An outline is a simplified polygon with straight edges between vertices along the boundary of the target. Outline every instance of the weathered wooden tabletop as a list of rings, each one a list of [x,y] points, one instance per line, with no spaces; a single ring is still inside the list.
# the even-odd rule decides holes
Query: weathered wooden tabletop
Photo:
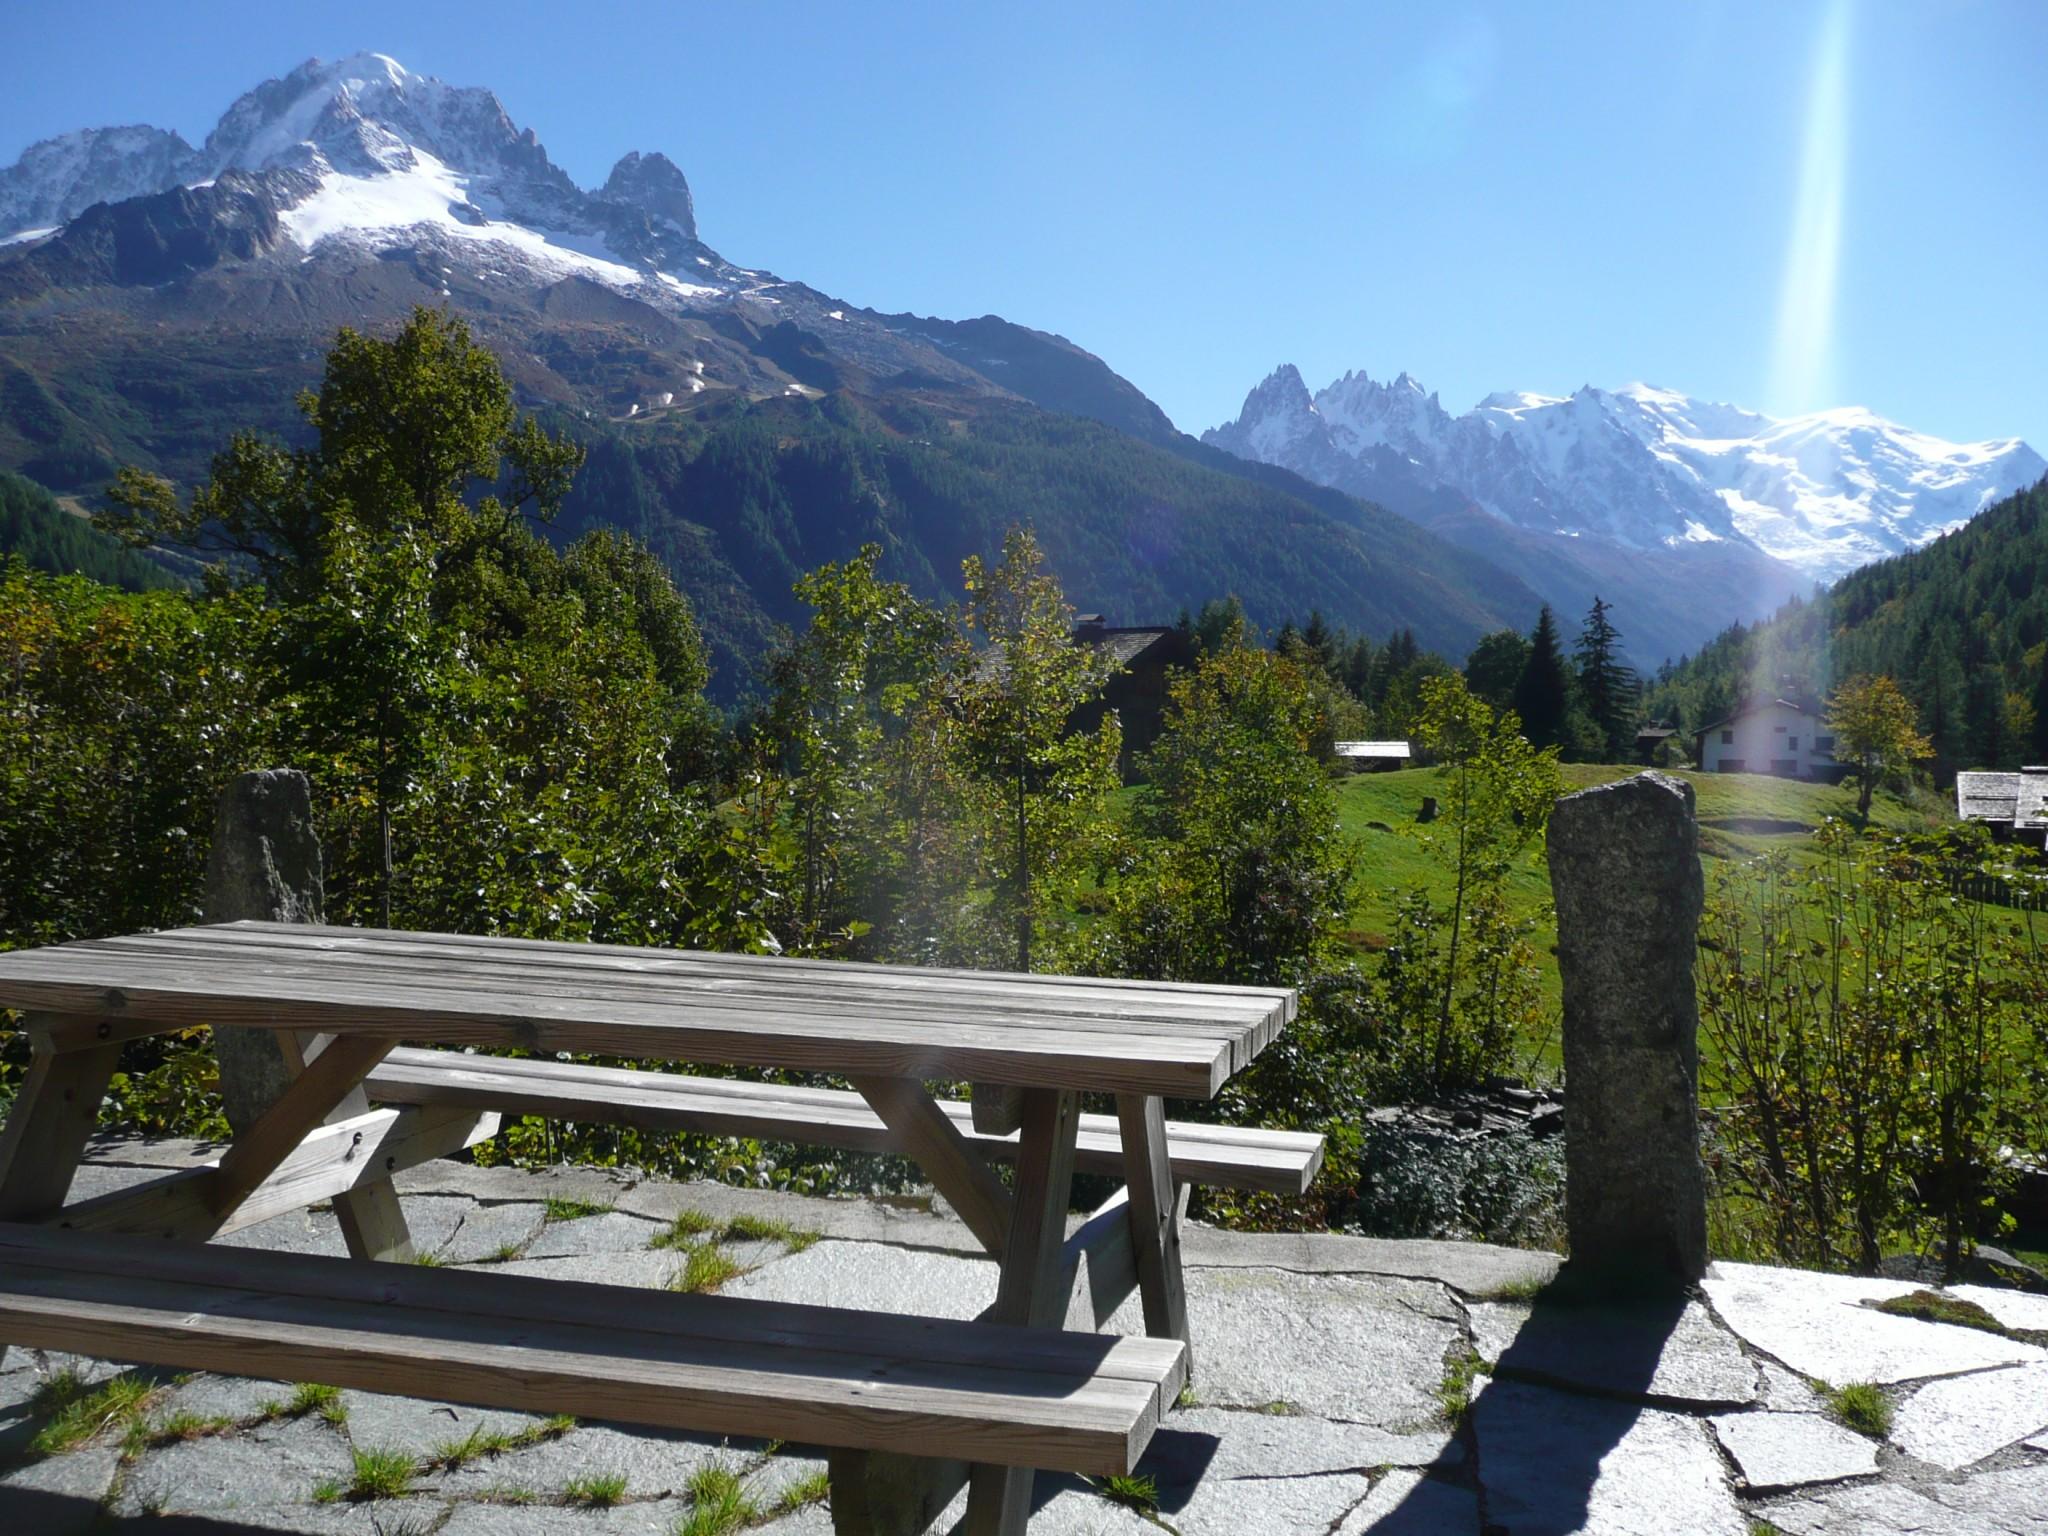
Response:
[[[671,950],[246,922],[0,953],[0,1005],[93,1021],[101,1041],[202,1023],[698,1062],[1203,1099],[1211,1096],[1280,1032],[1294,1013],[1294,993],[1280,988],[1222,987],[869,965]]]

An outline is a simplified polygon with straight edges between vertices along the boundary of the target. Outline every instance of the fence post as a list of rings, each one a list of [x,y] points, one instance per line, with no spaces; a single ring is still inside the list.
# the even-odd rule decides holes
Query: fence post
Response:
[[[242,773],[219,794],[205,885],[205,917],[208,922],[262,921],[316,923],[324,919],[323,854],[313,826],[309,779],[298,770],[276,769]],[[216,1026],[213,1033],[224,1108],[231,1127],[239,1134],[276,1100],[325,1037],[259,1028]],[[377,1180],[336,1198],[335,1211],[352,1257],[410,1262],[413,1256],[410,1235],[390,1182]],[[368,1102],[359,1087],[328,1116],[330,1122],[366,1113]]]
[[[1695,954],[1703,893],[1693,788],[1683,780],[1652,771],[1565,797],[1555,806],[1548,833],[1549,870],[1557,913],[1559,963],[1563,984],[1567,1227],[1574,1266],[1652,1282],[1697,1281],[1706,1267],[1705,1179],[1699,1152]]]

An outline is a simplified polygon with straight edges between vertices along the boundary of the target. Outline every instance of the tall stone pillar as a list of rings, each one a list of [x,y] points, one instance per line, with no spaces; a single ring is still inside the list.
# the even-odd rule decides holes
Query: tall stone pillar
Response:
[[[298,770],[274,769],[242,773],[219,794],[206,880],[205,913],[208,922],[262,921],[319,923],[325,914],[323,853],[314,829],[308,778]],[[214,1042],[225,1114],[237,1135],[259,1118],[330,1037],[247,1027],[214,1027]],[[387,1180],[364,1183],[335,1198],[334,1208],[347,1248],[357,1258],[410,1262],[414,1252],[397,1196]],[[330,1123],[366,1114],[370,1104],[359,1086],[328,1117]]]
[[[1549,866],[1558,924],[1558,955],[1563,984],[1567,1220],[1573,1267],[1648,1282],[1691,1282],[1704,1274],[1706,1255],[1705,1180],[1699,1153],[1695,955],[1703,892],[1693,788],[1682,780],[1653,771],[1565,797],[1555,806],[1548,833]]]
[[[298,770],[276,769],[242,773],[219,793],[206,877],[204,912],[207,922],[265,921],[318,923],[324,920],[323,855],[313,824],[308,778]],[[280,1095],[296,1071],[286,1063],[278,1032],[260,1028],[216,1027],[214,1038],[226,1115],[234,1131],[241,1132]]]

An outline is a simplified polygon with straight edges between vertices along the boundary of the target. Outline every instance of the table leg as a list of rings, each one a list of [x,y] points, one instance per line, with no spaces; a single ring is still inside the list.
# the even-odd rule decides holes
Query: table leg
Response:
[[[0,1220],[15,1221],[37,1218],[63,1205],[85,1146],[97,1122],[97,1112],[119,1058],[120,1044],[97,1045],[59,1053],[38,1041],[27,1078],[0,1133]]]
[[[1058,1329],[1064,1324],[1068,1303],[1062,1265],[1066,1215],[1070,1201],[1079,1113],[1076,1095],[1069,1090],[1035,1089],[1026,1091],[1022,1108],[1022,1133],[1013,1198],[1012,1222],[1003,1258],[996,1303],[984,1316],[988,1321]],[[966,1530],[969,1536],[1023,1536],[1031,1507],[1033,1472],[1030,1468],[978,1465],[972,1471]]]
[[[15,1221],[36,1218],[63,1206],[87,1141],[97,1123],[97,1112],[121,1052],[118,1042],[62,1052],[54,1050],[46,1036],[38,1037],[28,1074],[0,1131],[0,1220]],[[5,1364],[7,1342],[0,1338],[0,1366]]]
[[[394,1187],[387,1178],[363,1183],[333,1199],[333,1208],[349,1255],[356,1260],[410,1263],[415,1257],[411,1236]],[[283,1033],[278,1041],[289,1072],[294,1076],[304,1071],[309,1054],[319,1051],[331,1037]],[[359,1081],[327,1117],[329,1122],[355,1118],[369,1111],[368,1097]]]
[[[1130,1201],[1129,1211],[1146,1332],[1151,1336],[1190,1341],[1181,1256],[1180,1202],[1173,1184],[1167,1144],[1163,1101],[1157,1096],[1119,1095],[1117,1105]],[[1189,1369],[1192,1377],[1193,1360],[1190,1346]]]

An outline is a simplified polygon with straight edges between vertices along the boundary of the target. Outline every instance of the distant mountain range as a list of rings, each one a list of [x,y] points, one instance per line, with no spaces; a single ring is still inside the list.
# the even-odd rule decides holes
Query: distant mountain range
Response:
[[[994,550],[1009,519],[1033,522],[1076,604],[1126,622],[1160,621],[1234,589],[1256,622],[1272,627],[1313,610],[1374,636],[1411,626],[1423,644],[1457,656],[1489,627],[1528,623],[1540,598],[1516,574],[1372,504],[1199,445],[1101,360],[1065,339],[993,317],[953,321],[880,313],[725,258],[703,241],[687,178],[661,154],[626,154],[595,191],[579,188],[487,90],[449,87],[375,53],[305,65],[235,101],[200,147],[148,126],[81,131],[36,145],[0,175],[0,463],[58,491],[92,496],[120,463],[140,463],[189,485],[234,429],[295,434],[294,392],[317,380],[322,350],[339,325],[386,329],[419,303],[459,312],[498,355],[521,403],[585,438],[592,455],[564,524],[617,523],[660,550],[701,613],[726,697],[741,692],[779,625],[802,619],[788,586],[799,572],[877,539],[891,571],[931,594],[957,595],[960,557]]]
[[[1456,417],[1406,372],[1386,384],[1354,371],[1312,395],[1295,367],[1286,364],[1252,389],[1237,420],[1203,433],[1204,442],[1394,508],[1451,538],[1512,563],[1552,599],[1579,608],[1595,589],[1617,604],[1619,620],[1639,656],[1657,658],[1690,648],[1716,624],[1762,614],[1791,592],[1926,542],[2048,473],[2048,462],[2019,439],[1959,445],[1917,433],[1855,408],[1781,419],[1636,383],[1614,392],[1588,386],[1565,398],[1498,392]]]
[[[1597,591],[1608,597],[1639,661],[1679,652],[1810,582],[1950,524],[2043,468],[2021,443],[1954,449],[1848,413],[1784,424],[1647,390],[1495,398],[1455,419],[1406,377],[1386,386],[1354,374],[1313,398],[1290,367],[1255,389],[1240,420],[1197,443],[1100,359],[1066,339],[992,316],[956,321],[881,313],[726,258],[703,241],[688,179],[660,153],[627,153],[596,189],[580,188],[488,90],[450,86],[371,53],[306,64],[236,100],[200,145],[147,125],[83,130],[37,144],[0,174],[0,464],[59,492],[91,497],[127,462],[192,483],[231,431],[299,432],[293,405],[337,327],[389,328],[419,303],[460,313],[498,355],[521,403],[588,441],[592,456],[567,521],[626,526],[661,551],[704,618],[727,696],[739,692],[780,625],[802,619],[788,586],[796,573],[877,539],[891,571],[931,595],[955,593],[961,556],[995,548],[1007,519],[1033,522],[1076,604],[1124,622],[1159,621],[1231,590],[1269,628],[1310,613],[1379,637],[1398,625],[1453,658],[1491,627],[1527,627],[1542,600],[1575,619]]]

